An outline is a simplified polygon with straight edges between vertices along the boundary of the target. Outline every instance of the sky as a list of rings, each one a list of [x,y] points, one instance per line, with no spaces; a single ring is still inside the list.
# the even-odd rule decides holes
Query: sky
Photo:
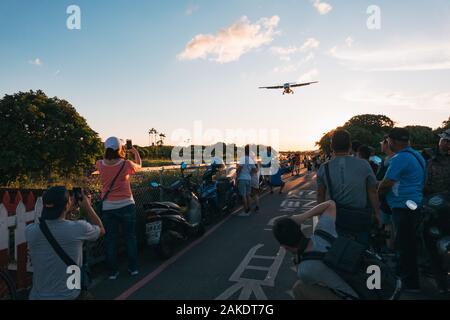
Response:
[[[0,97],[17,92],[41,89],[49,96],[55,96],[69,101],[101,137],[117,136],[140,145],[149,145],[148,130],[153,127],[167,135],[166,143],[180,144],[187,141],[195,143],[232,142],[268,142],[283,150],[311,150],[324,133],[344,123],[355,115],[369,113],[387,115],[399,125],[424,125],[437,128],[450,114],[450,1],[446,0],[360,0],[356,1],[330,0],[202,0],[193,1],[95,0],[1,0],[0,7]],[[283,96],[281,91],[261,90],[257,87],[300,81],[320,81],[313,85],[296,89],[294,95]],[[80,8],[80,29],[69,29],[66,23],[77,21],[73,11],[66,12],[70,4]]]

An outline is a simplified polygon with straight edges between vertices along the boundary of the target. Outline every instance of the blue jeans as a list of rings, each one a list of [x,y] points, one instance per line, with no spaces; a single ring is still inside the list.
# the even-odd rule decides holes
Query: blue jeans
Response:
[[[102,212],[102,219],[106,230],[105,239],[106,256],[108,268],[109,268],[111,273],[118,272],[117,251],[117,242],[119,234],[119,226],[121,226],[125,235],[126,245],[128,256],[128,268],[130,271],[134,271],[138,269],[137,256],[138,256],[137,249],[136,226],[136,208],[134,204],[122,208],[113,210],[107,210]]]

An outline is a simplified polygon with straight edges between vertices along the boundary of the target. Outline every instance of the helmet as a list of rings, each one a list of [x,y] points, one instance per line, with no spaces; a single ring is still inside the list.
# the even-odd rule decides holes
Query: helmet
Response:
[[[212,160],[211,165],[211,167],[222,168],[226,167],[225,166],[225,164],[222,158],[216,157],[215,156]]]

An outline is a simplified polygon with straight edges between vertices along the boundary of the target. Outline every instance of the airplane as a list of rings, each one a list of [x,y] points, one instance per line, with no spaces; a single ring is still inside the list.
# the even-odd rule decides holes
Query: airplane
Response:
[[[259,87],[259,89],[284,89],[283,94],[283,95],[288,94],[294,94],[294,91],[290,88],[305,86],[317,83],[319,82],[317,81],[313,82],[301,83],[286,83],[283,85],[277,86],[263,87]]]

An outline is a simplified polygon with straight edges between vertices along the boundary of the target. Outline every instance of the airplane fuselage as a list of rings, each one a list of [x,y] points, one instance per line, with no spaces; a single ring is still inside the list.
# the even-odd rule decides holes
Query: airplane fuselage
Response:
[[[289,83],[284,84],[284,90],[283,95],[288,94],[294,94],[293,89],[292,91],[291,87]]]

